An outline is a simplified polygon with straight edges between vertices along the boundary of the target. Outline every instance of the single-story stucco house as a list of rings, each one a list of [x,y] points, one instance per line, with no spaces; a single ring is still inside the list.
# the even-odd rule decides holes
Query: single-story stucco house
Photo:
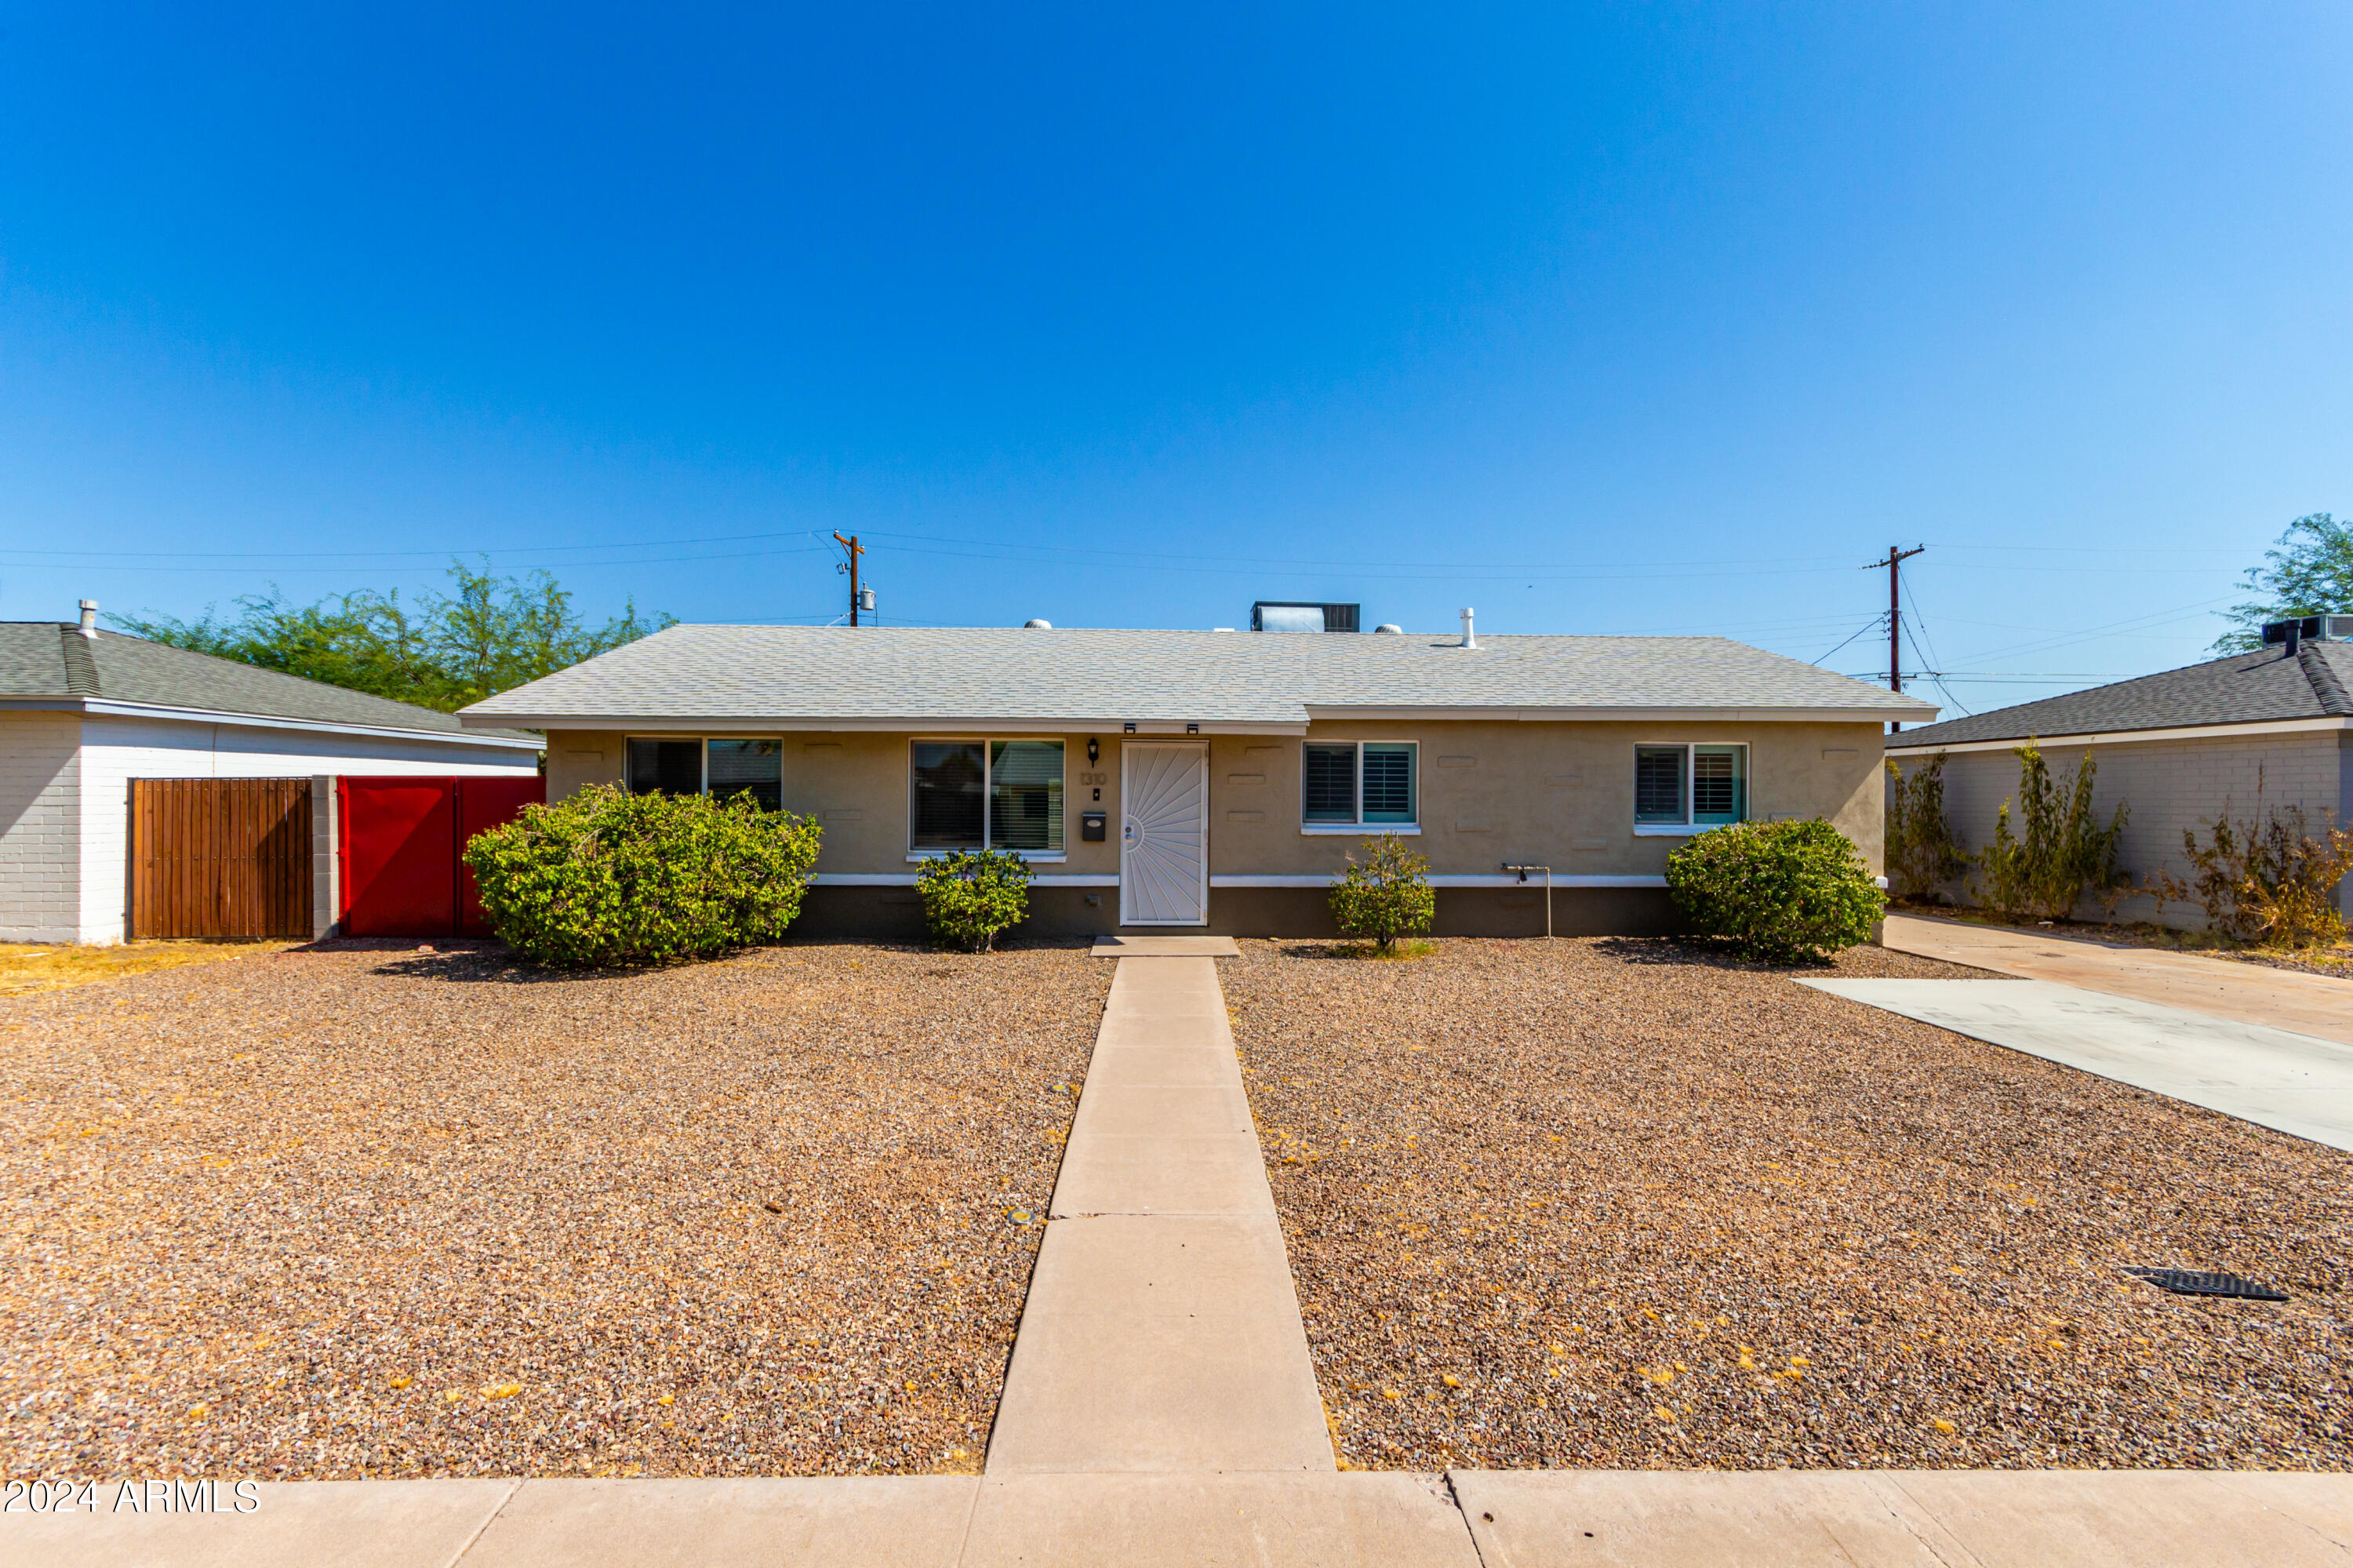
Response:
[[[804,928],[830,933],[902,934],[920,930],[914,873],[924,858],[964,847],[1013,849],[1037,865],[1030,927],[1047,933],[1182,927],[1233,935],[1328,932],[1327,885],[1372,834],[1405,834],[1430,863],[1441,933],[1525,934],[1545,929],[1546,875],[1558,932],[1640,932],[1665,924],[1665,855],[1688,836],[1733,820],[1825,817],[1879,868],[1883,724],[1934,716],[1930,705],[1721,638],[1472,635],[1463,633],[1260,631],[679,625],[461,711],[465,723],[544,730],[551,801],[593,783],[642,790],[752,790],[765,802],[818,817],[825,832]]]
[[[309,779],[336,775],[533,774],[537,771],[540,739],[512,730],[464,729],[453,715],[97,629],[95,603],[84,600],[79,622],[0,622],[0,941],[110,943],[123,940],[130,901],[132,779]]]
[[[2021,778],[2015,748],[2031,737],[2055,773],[2071,782],[2086,753],[2095,759],[2094,807],[2104,821],[2121,804],[2130,806],[2120,863],[2137,885],[2160,867],[2189,881],[2182,841],[2185,829],[2207,841],[2209,824],[2227,810],[2235,820],[2251,817],[2257,806],[2303,808],[2310,829],[2353,821],[2353,617],[2315,617],[2267,626],[2261,650],[1903,732],[1888,738],[1887,756],[1908,773],[1942,753],[1947,821],[1964,847],[1975,851],[1989,842],[2001,804],[2016,799]],[[2167,924],[2188,928],[2204,925],[2197,907],[2174,902],[2163,911]],[[2152,900],[2137,895],[2119,905],[2119,918],[2154,919],[2158,913]],[[2101,914],[2087,899],[2077,914],[2089,919]]]

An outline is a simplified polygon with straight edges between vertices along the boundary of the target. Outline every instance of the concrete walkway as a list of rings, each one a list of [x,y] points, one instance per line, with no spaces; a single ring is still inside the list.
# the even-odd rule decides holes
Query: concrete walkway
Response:
[[[1120,958],[1059,1175],[987,1454],[987,1473],[1307,1471],[1336,1472],[1282,1235],[1213,959],[1206,957]]]
[[[1947,980],[1821,979],[1799,983],[2340,1149],[2353,1150],[2353,1045],[2048,981],[2023,980]]]
[[[1885,920],[1883,946],[2023,979],[2041,980],[2353,1045],[2353,977],[2337,979],[2227,959],[1974,925],[1954,920],[1890,914]]]

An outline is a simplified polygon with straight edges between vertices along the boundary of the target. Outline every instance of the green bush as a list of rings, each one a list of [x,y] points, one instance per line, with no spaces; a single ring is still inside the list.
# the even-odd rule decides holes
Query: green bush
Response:
[[[1332,885],[1328,902],[1336,925],[1343,936],[1373,941],[1379,951],[1389,952],[1400,936],[1428,932],[1434,919],[1434,894],[1427,879],[1428,862],[1409,850],[1398,837],[1385,832],[1370,843],[1368,859],[1360,864],[1351,854],[1346,869]]]
[[[1667,879],[1672,901],[1696,933],[1729,939],[1744,956],[1781,963],[1822,959],[1870,938],[1873,925],[1883,912],[1884,897],[1853,844],[1826,821],[1737,823],[1694,836],[1669,857]]]
[[[762,810],[748,794],[721,801],[706,796],[631,795],[598,785],[554,804],[528,806],[518,820],[476,835],[462,853],[494,929],[508,943],[537,962],[562,967],[585,967],[694,957],[779,939],[799,910],[821,831],[809,820]]]
[[[1027,885],[1032,873],[1018,855],[1008,852],[972,851],[953,853],[930,861],[917,879],[932,936],[939,945],[976,953],[992,949],[996,935],[1027,917]]]

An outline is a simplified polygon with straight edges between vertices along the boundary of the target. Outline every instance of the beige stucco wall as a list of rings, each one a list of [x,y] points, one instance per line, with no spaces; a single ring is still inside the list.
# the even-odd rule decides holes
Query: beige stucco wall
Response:
[[[1437,874],[1489,874],[1504,863],[1550,863],[1558,874],[1658,874],[1681,838],[1638,836],[1633,830],[1634,747],[1639,743],[1746,743],[1749,747],[1749,810],[1752,819],[1825,816],[1855,842],[1876,872],[1882,849],[1881,732],[1875,724],[1521,723],[1517,722],[1324,723],[1312,727],[1309,740],[1388,739],[1419,742],[1421,832],[1415,843]],[[908,734],[786,733],[783,805],[818,817],[826,828],[819,873],[887,874],[908,871]],[[1301,738],[1209,736],[1211,874],[1332,874],[1358,837],[1301,832]],[[1083,733],[1058,736],[1066,741],[1064,874],[1118,874],[1120,736],[1100,735],[1101,761],[1088,765]],[[548,789],[553,800],[592,782],[621,782],[625,736],[613,732],[553,731],[548,741]],[[1109,815],[1105,842],[1080,842],[1081,813],[1098,809]]]

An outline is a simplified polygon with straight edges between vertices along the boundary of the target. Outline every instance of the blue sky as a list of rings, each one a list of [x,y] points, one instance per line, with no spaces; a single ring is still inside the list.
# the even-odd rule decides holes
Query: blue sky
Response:
[[[250,591],[433,585],[451,552],[554,569],[597,612],[636,601],[695,620],[825,620],[844,598],[823,535],[860,533],[886,622],[1231,626],[1257,597],[1362,600],[1370,618],[1436,630],[1469,603],[1492,631],[1722,632],[1855,673],[1884,665],[1871,636],[1828,653],[1884,608],[1884,575],[1858,569],[1894,542],[1930,546],[1906,570],[1926,661],[1976,709],[2199,657],[2242,569],[2299,513],[2352,513],[2353,13],[2335,5],[1070,8],[135,7],[0,9],[0,617],[69,618],[75,599],[185,615]]]

